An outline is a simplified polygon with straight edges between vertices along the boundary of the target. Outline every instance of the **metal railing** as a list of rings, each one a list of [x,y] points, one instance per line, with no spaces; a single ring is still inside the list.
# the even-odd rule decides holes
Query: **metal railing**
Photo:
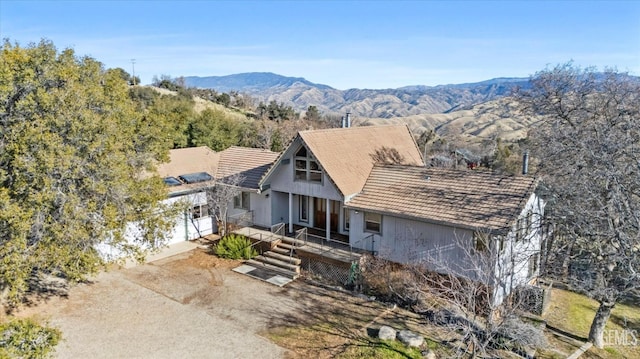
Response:
[[[355,245],[356,249],[362,249],[366,251],[367,243],[368,240],[371,240],[371,248],[369,252],[375,255],[375,234],[373,233],[360,239],[352,244],[348,245],[350,246],[350,249],[353,253],[353,249]],[[356,246],[357,244],[362,243],[360,242],[364,242],[364,246],[361,248]]]
[[[270,232],[276,234],[283,236],[285,235],[285,226],[286,224],[282,222],[274,224],[270,228]]]
[[[308,236],[308,228],[306,227],[304,227],[296,231],[295,232],[295,237],[293,237],[297,240],[301,240],[304,246],[305,245],[307,244]],[[302,239],[303,237],[303,241]]]
[[[227,224],[232,224],[243,227],[249,227],[253,226],[253,210],[249,210],[249,211],[227,216]]]

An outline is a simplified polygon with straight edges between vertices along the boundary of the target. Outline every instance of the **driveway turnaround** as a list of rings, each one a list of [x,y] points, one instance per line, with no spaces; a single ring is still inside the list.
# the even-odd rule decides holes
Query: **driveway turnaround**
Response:
[[[276,286],[234,272],[230,269],[238,266],[238,262],[224,261],[197,249],[154,262],[130,268],[116,269],[97,275],[90,283],[78,285],[71,289],[67,298],[54,298],[33,308],[27,308],[19,315],[35,315],[62,330],[63,340],[55,351],[58,358],[282,358],[287,351],[257,334],[266,329],[271,317],[281,317],[296,311],[298,304],[291,297],[289,289]]]

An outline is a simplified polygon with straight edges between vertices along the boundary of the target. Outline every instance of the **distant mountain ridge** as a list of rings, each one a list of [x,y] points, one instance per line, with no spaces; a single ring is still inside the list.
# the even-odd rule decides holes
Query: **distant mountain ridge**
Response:
[[[529,87],[529,78],[497,78],[475,83],[428,86],[419,85],[402,87],[395,89],[355,89],[339,90],[326,85],[314,83],[300,77],[288,77],[266,72],[254,72],[223,76],[197,77],[193,76],[183,77],[187,86],[214,89],[221,92],[236,91],[246,93],[263,101],[268,102],[273,100],[293,106],[297,111],[304,112],[310,105],[314,105],[324,114],[352,112],[355,116],[374,118],[387,118],[404,117],[423,114],[445,113],[470,107],[477,104],[502,98],[510,94],[515,87]]]
[[[330,86],[313,83],[301,77],[288,77],[268,72],[251,72],[221,76],[210,76],[206,77],[190,76],[184,78],[188,86],[203,88],[210,88],[221,92],[238,91],[261,91],[276,87],[290,87],[297,83],[315,87],[322,89],[332,89]]]

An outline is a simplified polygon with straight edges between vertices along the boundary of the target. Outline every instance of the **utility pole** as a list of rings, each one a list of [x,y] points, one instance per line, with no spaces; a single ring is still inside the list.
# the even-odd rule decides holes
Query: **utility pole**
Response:
[[[135,70],[135,59],[131,59],[132,67],[132,81],[134,87],[136,85]]]

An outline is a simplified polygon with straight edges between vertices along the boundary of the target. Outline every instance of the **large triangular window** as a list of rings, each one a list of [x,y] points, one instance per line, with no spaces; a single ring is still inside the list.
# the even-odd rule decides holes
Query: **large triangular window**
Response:
[[[294,170],[295,180],[322,183],[322,171],[317,161],[311,155],[307,150],[305,146],[301,146],[296,153],[295,157],[294,166]]]

